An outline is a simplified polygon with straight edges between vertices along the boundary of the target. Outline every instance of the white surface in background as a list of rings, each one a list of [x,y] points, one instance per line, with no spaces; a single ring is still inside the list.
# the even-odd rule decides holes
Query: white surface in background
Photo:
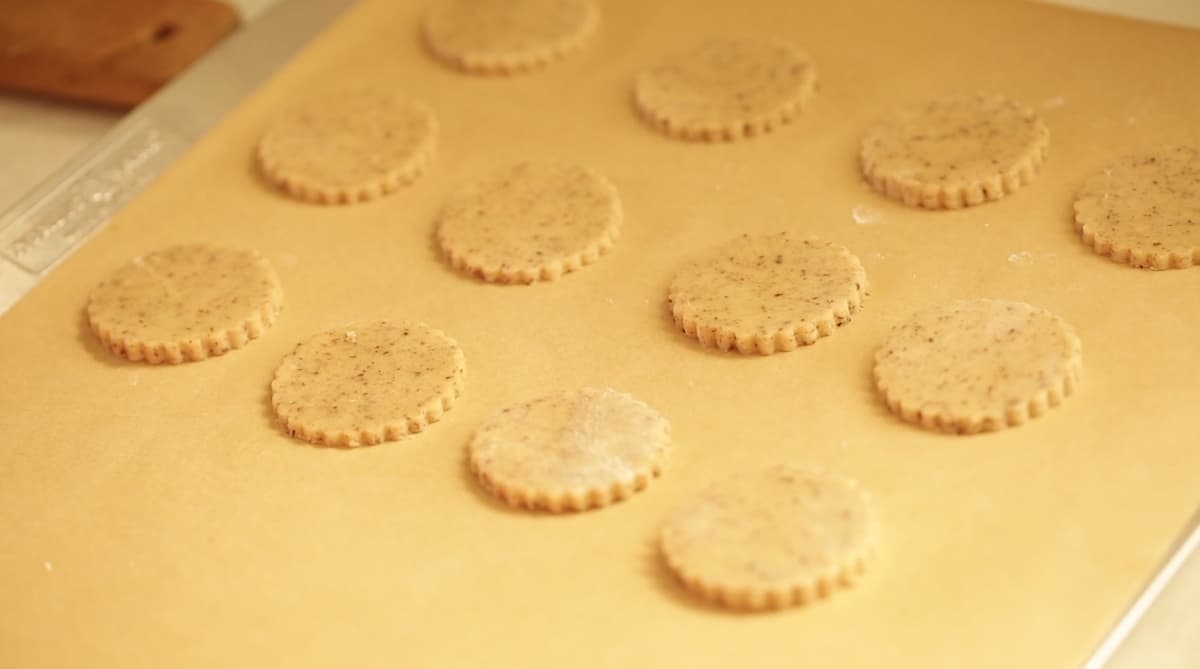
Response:
[[[11,95],[0,95],[0,175],[0,212],[5,209],[85,147],[107,132],[122,117],[119,112],[87,108],[61,103]]]
[[[1200,666],[1200,553],[1194,553],[1178,570],[1167,586],[1132,630],[1124,643],[1119,646],[1104,669],[1195,669]]]
[[[1200,28],[1200,0],[1040,0],[1047,4],[1055,4],[1131,18],[1194,28]]]
[[[4,211],[83,149],[106,133],[122,116],[117,112],[94,109],[18,96],[0,95],[0,212]],[[0,258],[0,305],[10,305],[34,285],[36,278]]]
[[[252,20],[279,0],[226,0],[227,3],[237,8],[244,22]]]

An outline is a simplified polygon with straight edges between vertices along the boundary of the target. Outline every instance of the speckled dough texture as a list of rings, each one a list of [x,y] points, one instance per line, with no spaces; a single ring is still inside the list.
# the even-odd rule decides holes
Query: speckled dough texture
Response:
[[[183,244],[134,258],[98,285],[90,295],[86,310],[90,327],[109,350],[132,361],[155,363],[177,363],[201,360],[245,345],[248,341],[262,335],[275,321],[284,301],[281,285],[272,265],[255,251]]]
[[[280,364],[271,385],[272,402],[276,415],[291,435],[316,444],[350,447],[375,444],[422,431],[449,410],[462,391],[465,372],[464,355],[456,343],[445,334],[424,324],[379,321],[353,324],[323,332],[299,344]]]
[[[843,246],[813,238],[784,232],[766,235],[743,235],[691,262],[678,272],[669,287],[668,300],[676,326],[705,346],[743,353],[771,354],[814,343],[848,321],[861,308],[867,288],[867,277],[859,259]]]
[[[661,533],[661,551],[669,567],[688,588],[708,599],[734,609],[766,610],[801,604],[829,595],[838,586],[849,586],[858,579],[875,552],[880,532],[880,521],[870,493],[854,480],[817,467],[782,464],[740,474],[711,485],[669,514]]]
[[[438,58],[463,71],[480,74],[513,74],[543,67],[580,49],[595,31],[599,20],[599,11],[594,0],[441,0],[429,10],[423,22],[423,33],[427,45]]]
[[[546,163],[524,163],[499,170],[461,188],[451,196],[441,211],[437,223],[437,238],[441,249],[455,268],[490,282],[523,284],[554,279],[592,263],[612,248],[620,232],[622,209],[616,188],[606,179],[592,170],[581,166]]]
[[[259,141],[256,154],[260,170],[266,179],[297,199],[322,204],[348,204],[375,199],[411,183],[423,173],[435,154],[437,135],[437,118],[428,106],[385,91],[369,89],[357,89],[333,92],[283,113],[275,118]]]
[[[1061,403],[1077,386],[1082,364],[1082,345],[1073,328],[1061,318],[1044,309],[1024,303],[989,299],[954,301],[920,312],[894,330],[876,355],[874,373],[877,388],[891,410],[905,420],[933,430],[971,434],[1019,425]]]
[[[636,106],[643,118],[663,132],[678,139],[699,140],[735,140],[765,133],[789,121],[799,113],[815,93],[817,82],[816,69],[805,51],[781,40],[726,39],[706,42],[638,75],[634,92]]]
[[[628,497],[646,486],[660,472],[671,448],[669,421],[643,402],[627,394],[609,389],[586,388],[544,397],[506,408],[489,419],[477,430],[468,447],[468,464],[486,489],[510,505],[555,512],[578,511],[602,507]]]
[[[954,209],[1000,199],[1032,181],[1043,164],[1049,143],[1049,131],[1032,109],[999,95],[977,93],[942,97],[922,104],[902,107],[892,112],[868,130],[862,142],[860,156],[862,173],[875,190],[908,205],[934,209]]]
[[[1079,193],[1074,206],[1076,225],[1086,243],[1099,254],[1132,266],[1157,270],[1189,267],[1200,262],[1200,149],[1188,146],[1168,146],[1152,152],[1123,158],[1087,180]]]

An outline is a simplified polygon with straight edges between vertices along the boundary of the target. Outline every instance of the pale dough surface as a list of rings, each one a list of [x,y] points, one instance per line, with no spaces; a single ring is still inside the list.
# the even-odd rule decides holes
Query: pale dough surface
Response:
[[[928,428],[963,433],[990,431],[1021,424],[1057,405],[1076,388],[1082,364],[1082,345],[1073,327],[1047,310],[1024,303],[991,299],[957,300],[916,314],[896,328],[876,354],[875,375],[877,387],[891,409],[904,419]]]
[[[478,428],[468,448],[469,464],[487,490],[512,505],[555,511],[576,511],[604,506],[634,494],[660,473],[671,447],[669,422],[654,409],[630,395],[606,388],[587,388],[555,394],[505,408]]]
[[[375,199],[414,181],[423,173],[435,154],[438,128],[434,112],[424,103],[412,101],[383,89],[332,90],[319,99],[293,105],[272,121],[257,144],[257,160],[264,177],[295,198],[323,204],[345,204]]]
[[[815,92],[817,78],[815,66],[805,51],[783,40],[724,39],[705,42],[639,74],[635,83],[635,98],[638,109],[649,122],[667,134],[684,139],[731,140],[761,134],[789,121],[800,112]]]
[[[1200,150],[1189,146],[1170,146],[1151,152],[1125,157],[1089,178],[1080,191],[1075,203],[1075,220],[1085,242],[1100,254],[1137,267],[1163,269],[1188,267],[1200,262]]]
[[[801,604],[830,593],[835,587],[849,585],[862,573],[878,542],[880,522],[870,494],[857,481],[817,467],[782,464],[733,475],[709,486],[671,512],[661,532],[661,548],[667,564],[688,587],[703,596],[733,608],[759,610]]]
[[[437,237],[442,250],[455,268],[491,282],[504,283],[530,283],[541,280],[552,280],[594,262],[613,247],[620,231],[623,213],[616,188],[604,177],[584,166],[552,163],[523,163],[495,171],[462,187],[451,195],[438,217]]]
[[[677,327],[706,346],[743,353],[767,354],[793,350],[830,334],[860,309],[867,287],[867,277],[859,259],[843,246],[813,238],[786,232],[767,235],[743,235],[689,263],[677,273],[669,288],[668,301]]]
[[[580,48],[595,30],[599,19],[599,11],[594,0],[441,0],[428,11],[423,24],[424,36],[429,47],[440,59],[468,72],[506,74],[529,70],[544,66]]]
[[[283,291],[278,277],[270,262],[255,251],[200,245],[177,245],[136,257],[96,286],[88,298],[87,315],[91,329],[113,353],[137,362],[172,363],[200,360],[241,346],[264,333],[274,322],[283,304]]]
[[[464,355],[456,343],[442,332],[420,323],[379,322],[356,323],[320,333],[301,343],[280,363],[271,386],[272,404],[278,417],[290,434],[310,442],[334,446],[355,446],[375,444],[421,431],[444,416],[461,393],[465,372]]]
[[[862,141],[860,156],[862,170],[868,182],[879,192],[910,205],[934,209],[970,206],[1004,197],[1032,181],[1040,168],[1049,144],[1049,131],[1033,109],[1000,95],[977,93],[966,95],[952,95],[898,108],[868,129]]]

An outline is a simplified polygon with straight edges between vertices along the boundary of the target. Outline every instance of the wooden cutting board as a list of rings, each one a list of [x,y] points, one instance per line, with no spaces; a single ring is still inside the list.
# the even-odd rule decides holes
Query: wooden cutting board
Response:
[[[134,107],[211,48],[238,25],[238,15],[232,7],[217,0],[0,0],[0,88],[121,108]]]

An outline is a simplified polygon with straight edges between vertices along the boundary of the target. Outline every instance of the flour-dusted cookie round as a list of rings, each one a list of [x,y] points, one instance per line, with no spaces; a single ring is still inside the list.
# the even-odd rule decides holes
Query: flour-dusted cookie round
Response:
[[[297,199],[324,204],[347,204],[375,199],[413,182],[423,173],[436,151],[437,122],[433,111],[424,104],[387,92],[368,88],[334,92],[280,114],[270,125],[258,143],[256,159],[265,178]]]
[[[704,345],[727,351],[766,354],[793,350],[799,346],[811,344],[848,321],[861,308],[867,288],[867,277],[859,259],[843,246],[817,239],[785,232],[765,235],[743,235],[691,262],[678,272],[669,287],[668,300],[677,327]]]
[[[894,111],[868,130],[862,142],[860,156],[863,175],[875,190],[909,205],[933,209],[958,208],[1000,199],[1032,181],[1043,163],[1049,144],[1049,131],[1032,109],[999,95],[978,93],[943,97],[921,104],[906,106]]]
[[[275,321],[282,306],[283,291],[272,265],[256,251],[181,244],[132,259],[93,289],[86,308],[89,326],[109,350],[132,361],[155,363],[177,363],[201,360],[245,345],[248,341],[262,335]]]
[[[543,67],[580,49],[595,31],[599,21],[599,11],[594,0],[439,0],[426,15],[422,27],[425,40],[431,51],[441,60],[464,71],[479,74],[513,74]]]
[[[643,488],[660,473],[671,447],[669,421],[643,402],[627,394],[608,389],[586,388],[544,397],[503,409],[478,428],[468,447],[468,464],[487,490],[510,505],[555,512],[578,511],[602,507],[628,497]]]
[[[781,464],[739,474],[713,484],[671,512],[661,532],[660,546],[667,565],[687,587],[708,599],[734,609],[763,610],[802,604],[830,594],[836,586],[849,586],[858,579],[876,550],[881,525],[871,494],[853,479],[816,467]]]
[[[380,321],[354,324],[322,332],[299,344],[280,364],[271,385],[272,403],[276,414],[291,435],[313,443],[345,447],[375,444],[421,431],[443,417],[461,393],[465,372],[464,356],[458,345],[444,333],[421,323],[394,323]]]
[[[541,280],[552,280],[594,262],[613,247],[619,234],[622,218],[622,209],[616,188],[606,179],[592,170],[581,166],[547,163],[522,163],[492,173],[455,191],[443,207],[437,222],[437,238],[441,249],[454,267],[490,282],[526,284]]]
[[[917,313],[894,330],[876,355],[874,373],[877,388],[891,410],[905,420],[929,429],[969,434],[1019,425],[1061,403],[1077,386],[1082,364],[1082,345],[1073,328],[1061,318],[1044,309],[1026,303],[988,299],[954,301]]]
[[[634,92],[636,108],[648,122],[672,137],[691,140],[733,140],[765,133],[791,120],[801,111],[815,92],[817,79],[815,67],[805,51],[781,40],[726,39],[706,42],[638,75]]]
[[[1153,152],[1125,157],[1087,180],[1079,193],[1074,206],[1076,225],[1086,243],[1100,254],[1135,267],[1158,269],[1184,268],[1200,263],[1200,150],[1187,146],[1168,146]]]

